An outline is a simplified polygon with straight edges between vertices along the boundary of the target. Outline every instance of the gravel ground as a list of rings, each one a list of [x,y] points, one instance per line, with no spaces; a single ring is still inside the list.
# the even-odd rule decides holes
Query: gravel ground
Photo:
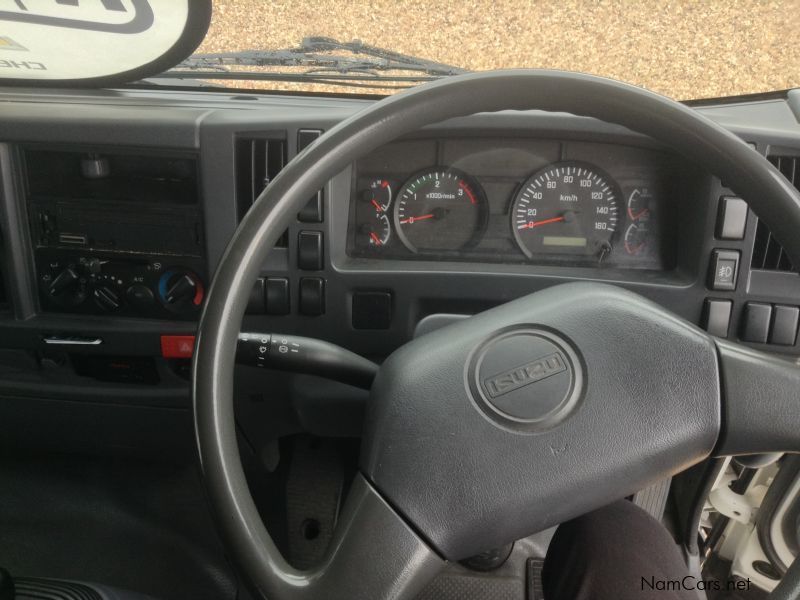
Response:
[[[314,0],[310,1],[216,0],[211,28],[199,52],[295,47],[303,37],[314,35],[329,36],[345,42],[356,38],[373,45],[474,70],[519,67],[545,67],[587,72],[624,80],[681,100],[759,92],[800,86],[800,0],[700,0],[541,0],[528,2],[521,0],[426,0]],[[271,88],[298,89],[285,84],[267,84]]]

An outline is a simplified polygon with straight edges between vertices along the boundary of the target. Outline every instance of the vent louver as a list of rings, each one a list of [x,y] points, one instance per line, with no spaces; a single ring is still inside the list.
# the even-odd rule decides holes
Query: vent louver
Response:
[[[795,270],[788,256],[779,242],[775,239],[765,223],[759,219],[757,227],[750,268],[763,270],[791,272]],[[772,155],[767,157],[769,161],[781,172],[794,187],[800,190],[800,157]]]
[[[240,218],[243,217],[270,181],[275,178],[286,163],[287,157],[287,145],[285,139],[267,138],[243,138],[236,141],[235,155],[237,174],[237,202]]]

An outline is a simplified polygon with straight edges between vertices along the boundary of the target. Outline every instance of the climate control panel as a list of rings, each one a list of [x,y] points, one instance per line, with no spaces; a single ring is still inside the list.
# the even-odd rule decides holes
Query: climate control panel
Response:
[[[36,262],[41,308],[46,311],[80,314],[111,314],[123,316],[187,320],[197,320],[205,297],[205,272],[201,260],[193,257],[147,256],[123,257],[116,253],[105,256],[94,253],[69,253],[59,250],[37,249]]]

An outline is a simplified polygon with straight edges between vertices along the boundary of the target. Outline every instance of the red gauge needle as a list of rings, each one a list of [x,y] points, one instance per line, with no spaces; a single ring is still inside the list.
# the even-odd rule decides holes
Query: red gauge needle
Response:
[[[375,245],[382,245],[382,243],[379,237],[374,232],[370,232],[369,236],[372,240]]]
[[[557,222],[565,221],[565,216],[559,216],[561,217],[556,217],[539,221],[531,221],[526,224],[521,226],[520,229],[527,228],[534,228],[540,226]]]
[[[377,210],[380,212],[384,211],[383,210],[380,204],[374,199],[372,199],[371,202],[376,209]]]
[[[406,219],[400,220],[400,224],[412,224],[417,221],[434,218],[435,215],[432,213],[414,217],[410,217]]]

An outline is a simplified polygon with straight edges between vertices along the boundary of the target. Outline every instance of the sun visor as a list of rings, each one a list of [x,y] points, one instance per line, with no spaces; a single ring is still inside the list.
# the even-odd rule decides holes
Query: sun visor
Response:
[[[0,82],[30,85],[108,85],[141,79],[163,72],[189,56],[202,41],[208,29],[211,13],[211,0],[8,0],[0,3]]]

